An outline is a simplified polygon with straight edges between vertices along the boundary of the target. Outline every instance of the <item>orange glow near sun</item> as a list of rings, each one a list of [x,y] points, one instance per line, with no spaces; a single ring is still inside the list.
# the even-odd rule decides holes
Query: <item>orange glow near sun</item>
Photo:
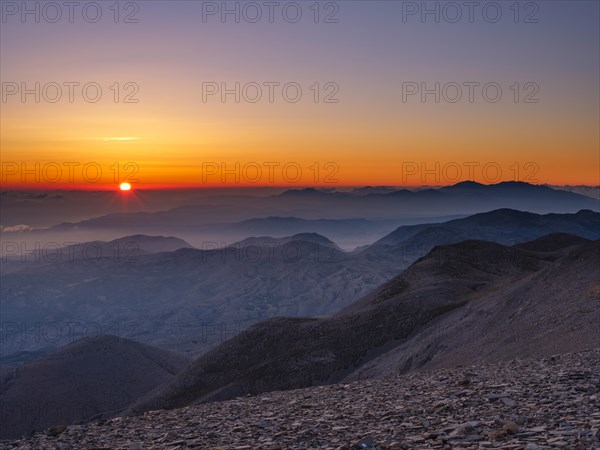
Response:
[[[124,182],[119,185],[119,189],[122,191],[130,191],[131,189],[131,184],[126,182]]]

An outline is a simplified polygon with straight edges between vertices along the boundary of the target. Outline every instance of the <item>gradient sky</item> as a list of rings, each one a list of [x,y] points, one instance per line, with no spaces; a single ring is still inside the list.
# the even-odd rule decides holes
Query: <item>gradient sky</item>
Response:
[[[135,177],[138,187],[222,185],[221,169],[209,176],[203,172],[203,164],[258,164],[264,168],[257,184],[419,185],[446,184],[472,178],[484,183],[511,179],[552,184],[600,184],[599,1],[538,1],[537,23],[515,23],[511,2],[501,2],[503,16],[496,24],[484,20],[480,9],[476,9],[473,24],[465,16],[457,23],[435,22],[430,15],[424,24],[417,15],[401,20],[405,1],[338,1],[337,23],[313,23],[312,1],[302,2],[303,18],[297,23],[287,23],[276,8],[274,23],[221,22],[217,16],[202,20],[203,1],[139,1],[138,23],[114,23],[108,2],[103,2],[103,18],[97,23],[87,23],[76,9],[74,23],[23,22],[16,16],[4,16],[0,34],[0,74],[4,90],[8,83],[99,83],[104,93],[99,103],[85,103],[77,89],[75,102],[35,103],[31,95],[24,104],[18,95],[2,99],[0,137],[4,187],[102,188],[126,178],[125,164],[132,161],[140,168]],[[218,95],[203,103],[202,83],[297,82],[304,88],[300,102],[286,103],[277,89],[275,103],[220,102]],[[402,83],[497,82],[504,90],[498,103],[485,102],[477,88],[473,104],[465,98],[457,103],[427,101],[423,104],[416,95],[403,102]],[[36,164],[75,162],[98,164],[104,170],[100,183],[88,183],[77,168],[71,181],[65,170],[55,185],[42,175],[39,182],[12,171],[23,163]],[[114,103],[109,86],[131,82],[139,86],[138,104]],[[316,82],[338,84],[337,103],[315,103],[309,87]],[[539,85],[538,103],[515,103],[510,88],[515,82]],[[291,163],[303,170],[301,179],[290,183],[279,168]],[[250,184],[254,169],[240,175],[240,184]],[[271,181],[263,163],[278,163]],[[422,165],[432,170],[438,162],[440,170],[423,178]],[[109,167],[116,161],[121,169],[117,180]],[[472,177],[466,167],[476,164]],[[233,175],[224,184],[235,184]]]

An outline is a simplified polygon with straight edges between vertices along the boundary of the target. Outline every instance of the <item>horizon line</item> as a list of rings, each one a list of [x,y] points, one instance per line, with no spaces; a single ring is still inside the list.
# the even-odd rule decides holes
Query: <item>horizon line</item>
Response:
[[[465,183],[472,183],[484,186],[492,186],[510,183],[526,184],[531,186],[600,188],[600,184],[570,183],[566,184],[554,183],[533,183],[517,180],[505,180],[497,182],[487,183],[471,180],[463,180],[455,183],[445,184],[402,184],[394,185],[364,184],[338,184],[334,185],[328,184],[293,184],[271,185],[237,184],[212,184],[208,185],[186,184],[140,184],[138,188],[135,183],[131,183],[132,189],[129,193],[137,191],[172,191],[195,190],[233,190],[270,189],[277,190],[281,189],[294,190],[306,189],[327,190],[371,188],[410,189],[426,188],[437,189],[454,186]],[[76,184],[71,186],[47,184],[43,185],[37,184],[20,184],[0,185],[0,192],[31,191],[74,191],[97,192],[120,192],[127,196],[127,192],[119,191],[119,184],[111,183],[105,183],[94,186]]]

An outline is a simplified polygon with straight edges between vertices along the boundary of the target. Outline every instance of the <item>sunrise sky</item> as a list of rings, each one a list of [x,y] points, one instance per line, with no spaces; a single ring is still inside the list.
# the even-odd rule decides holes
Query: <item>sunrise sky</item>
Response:
[[[202,17],[208,1],[137,1],[137,11],[122,9],[118,24],[104,1],[103,18],[90,24],[76,10],[73,23],[27,20],[3,11],[0,36],[2,95],[1,134],[2,188],[107,188],[131,178],[135,187],[177,187],[257,184],[262,185],[388,185],[449,184],[469,178],[488,183],[514,179],[549,184],[600,184],[599,2],[593,1],[536,1],[539,11],[521,9],[517,24],[510,2],[502,2],[502,17],[493,24],[476,9],[472,24],[466,17],[457,23],[448,22],[450,9],[438,24],[432,16],[423,24],[419,15],[402,16],[408,2],[362,1],[321,2],[319,23],[315,23],[313,2],[301,2],[303,17],[296,23],[284,20],[281,11],[275,10],[273,24],[264,19],[256,23],[230,18],[223,24],[218,15]],[[262,100],[255,103],[212,95],[203,100],[203,82],[234,87],[235,83],[279,83],[271,103],[265,86]],[[429,95],[423,103],[419,94],[402,98],[408,82],[447,85],[446,97],[454,97],[453,83],[476,82],[474,101],[469,103],[466,86],[461,100],[455,103]],[[103,90],[98,103],[85,102],[78,87],[71,104],[64,83],[97,83]],[[503,92],[496,104],[485,100],[480,89],[485,83],[497,83]],[[281,85],[296,82],[303,90],[298,103],[284,100]],[[37,104],[34,94],[11,93],[15,86],[34,89],[36,81],[47,88]],[[56,95],[53,83],[63,86],[63,98],[55,103],[46,100]],[[130,11],[139,23],[121,23]],[[90,182],[99,166],[103,173],[98,182]],[[22,164],[37,173],[23,177]],[[222,177],[223,166],[239,173]],[[529,13],[539,23],[522,23]],[[321,23],[328,14],[339,23]],[[515,83],[519,83],[519,100],[515,102]],[[254,98],[253,84],[244,93]],[[138,103],[125,103],[128,94]],[[323,102],[328,95],[338,103]]]

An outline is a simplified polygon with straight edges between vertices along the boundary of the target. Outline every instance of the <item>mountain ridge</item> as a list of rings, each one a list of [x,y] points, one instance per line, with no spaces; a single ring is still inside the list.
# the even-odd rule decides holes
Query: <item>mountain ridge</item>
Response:
[[[291,389],[339,381],[364,368],[391,344],[396,343],[384,355],[414,338],[414,334],[424,329],[433,321],[461,315],[488,297],[490,304],[513,311],[518,305],[503,306],[504,297],[498,297],[497,292],[507,286],[527,286],[536,275],[556,271],[576,272],[578,258],[572,252],[589,252],[589,275],[584,288],[580,280],[562,276],[564,286],[550,297],[556,311],[564,311],[563,300],[575,292],[593,289],[593,276],[600,274],[600,258],[597,241],[563,249],[561,257],[551,260],[530,250],[481,241],[468,241],[435,248],[429,254],[418,260],[406,270],[374,291],[328,318],[273,318],[257,324],[199,358],[171,381],[144,396],[127,409],[127,414],[138,414],[149,409],[177,408],[198,402],[223,400],[246,394],[255,395],[269,390]],[[394,364],[394,371],[416,370],[436,356],[422,359]],[[537,298],[544,298],[546,289],[543,283],[535,282]],[[582,294],[578,304],[593,304],[591,299]],[[571,317],[565,324],[577,323],[578,318]],[[552,319],[544,319],[550,328]],[[565,342],[563,331],[558,338]]]

